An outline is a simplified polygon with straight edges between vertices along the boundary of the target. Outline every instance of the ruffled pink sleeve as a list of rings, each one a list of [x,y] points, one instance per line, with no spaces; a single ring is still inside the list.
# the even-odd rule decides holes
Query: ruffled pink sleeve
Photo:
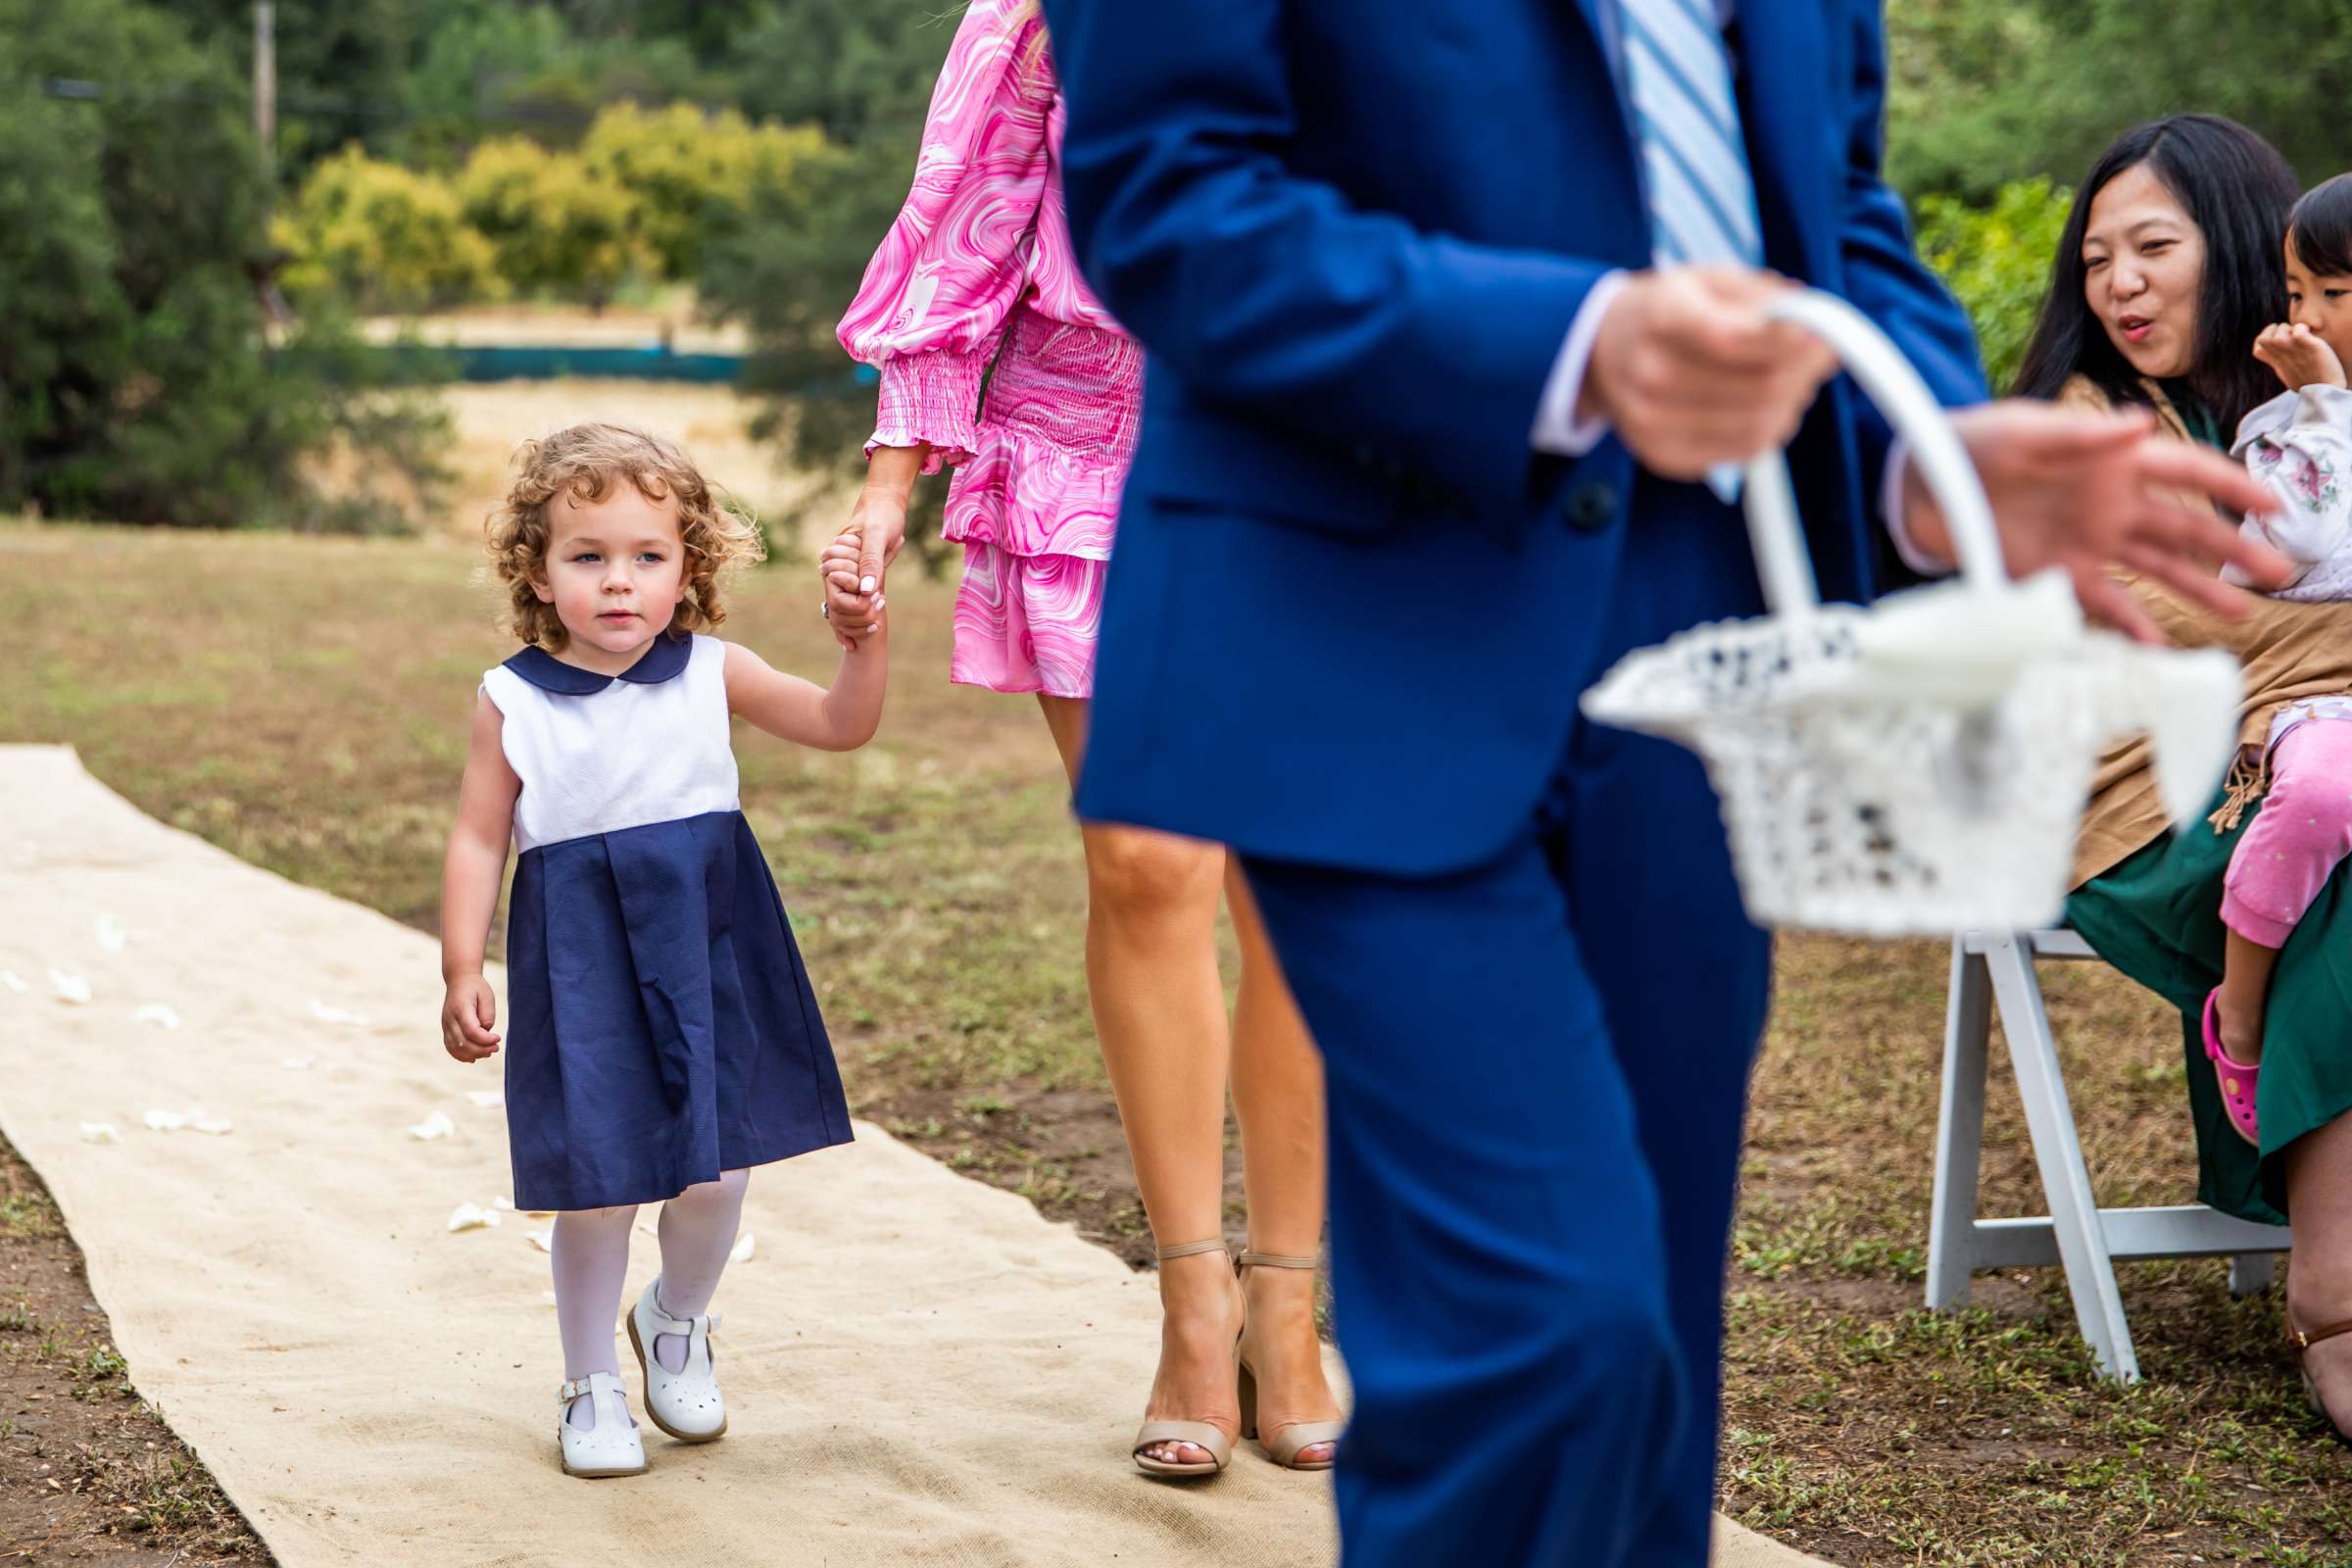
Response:
[[[1048,123],[1055,92],[1043,47],[1043,21],[1019,0],[974,0],[957,30],[931,101],[912,188],[902,211],[871,262],[836,335],[850,356],[880,369],[878,424],[866,447],[930,445],[926,472],[971,455],[982,377],[1000,342],[1007,317],[1027,281],[1038,217],[1049,174]]]

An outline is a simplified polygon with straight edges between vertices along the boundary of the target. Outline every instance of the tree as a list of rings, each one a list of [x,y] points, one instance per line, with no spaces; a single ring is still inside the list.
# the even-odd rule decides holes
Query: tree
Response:
[[[2311,183],[2352,166],[2352,126],[2341,107],[2352,98],[2352,0],[2277,0],[2253,14],[2234,0],[2173,0],[2156,7],[2133,0],[1893,0],[1887,18],[1891,63],[1888,126],[1890,177],[1913,196],[1934,192],[1984,201],[2002,186],[2038,175],[2065,183],[2079,180],[2104,145],[2131,124],[2171,113],[2197,109],[2235,118],[2273,140]]]
[[[751,118],[791,123],[815,122],[836,143],[858,143],[877,135],[904,138],[909,153],[962,7],[926,0],[764,0],[734,43],[729,59],[736,102]]]
[[[0,48],[24,75],[77,76],[107,83],[98,101],[62,103],[24,92],[0,95],[0,508],[145,521],[376,526],[395,520],[382,509],[335,510],[306,483],[306,459],[335,442],[358,442],[369,457],[429,480],[430,421],[400,400],[375,400],[354,370],[349,335],[322,319],[271,350],[257,296],[265,183],[235,75],[224,60],[196,47],[181,24],[135,0],[0,0]]]

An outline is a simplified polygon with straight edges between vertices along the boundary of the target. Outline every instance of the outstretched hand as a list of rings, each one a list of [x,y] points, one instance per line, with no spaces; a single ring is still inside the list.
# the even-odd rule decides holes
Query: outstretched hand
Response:
[[[2062,408],[2014,398],[1951,416],[1987,493],[2010,573],[2020,577],[2055,565],[2068,571],[2085,612],[2143,642],[2162,643],[2162,632],[2109,570],[2117,565],[2161,583],[2190,602],[2227,616],[2241,617],[2249,609],[2243,595],[2215,575],[2218,564],[2234,564],[2257,586],[2281,585],[2291,577],[2291,565],[2267,547],[2246,538],[2216,510],[2268,514],[2277,505],[2269,490],[2225,456],[2163,436],[2146,411],[2106,413]],[[1941,513],[1914,463],[1905,474],[1906,526],[1920,548],[1949,562],[1954,554]]]

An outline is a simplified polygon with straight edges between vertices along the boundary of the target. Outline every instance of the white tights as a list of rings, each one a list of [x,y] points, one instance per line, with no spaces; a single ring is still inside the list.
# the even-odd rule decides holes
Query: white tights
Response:
[[[614,1333],[637,1208],[632,1206],[560,1212],[553,1227],[550,1255],[567,1383],[597,1372],[618,1373]],[[725,1171],[717,1181],[695,1185],[662,1204],[658,1228],[662,1261],[657,1303],[672,1318],[691,1318],[706,1314],[736,1239],[749,1171]],[[682,1371],[688,1347],[683,1335],[661,1335],[649,1349],[670,1372]],[[579,1426],[593,1425],[591,1401],[584,1396],[573,1402],[570,1417]]]

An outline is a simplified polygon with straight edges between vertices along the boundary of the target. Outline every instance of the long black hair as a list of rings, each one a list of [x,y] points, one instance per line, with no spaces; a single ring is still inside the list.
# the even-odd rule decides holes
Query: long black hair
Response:
[[[2202,232],[2206,251],[2187,385],[2225,432],[2277,391],[2276,376],[2249,354],[2256,335],[2287,314],[2281,255],[2287,216],[2297,199],[2299,183],[2283,157],[2259,134],[2226,118],[2190,113],[2136,126],[2112,143],[2078,189],[2053,265],[2050,289],[2012,388],[2026,397],[2054,398],[2075,373],[2086,374],[2119,405],[2148,403],[2139,375],[2117,350],[2085,300],[2082,247],[2090,206],[2104,186],[2131,169],[2144,166],[2162,182]]]

